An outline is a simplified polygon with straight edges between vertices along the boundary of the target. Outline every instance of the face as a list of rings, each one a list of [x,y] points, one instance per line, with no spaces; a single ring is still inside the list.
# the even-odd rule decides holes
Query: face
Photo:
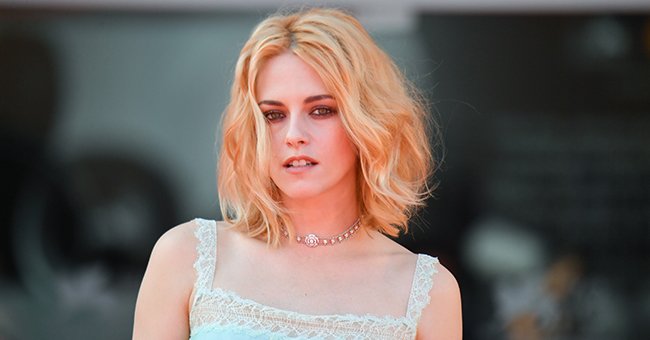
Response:
[[[258,74],[256,89],[258,104],[266,119],[271,136],[272,150],[270,169],[271,178],[281,191],[284,200],[290,199],[325,198],[329,195],[336,198],[339,193],[349,192],[355,188],[357,158],[354,146],[350,141],[343,127],[336,100],[327,90],[319,76],[312,68],[291,52],[286,52],[268,60]]]

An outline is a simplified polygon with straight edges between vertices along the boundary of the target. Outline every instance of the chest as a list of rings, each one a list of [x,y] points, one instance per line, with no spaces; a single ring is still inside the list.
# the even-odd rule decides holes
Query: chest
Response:
[[[235,257],[221,256],[216,264],[213,285],[264,305],[300,313],[321,315],[326,314],[387,315],[398,317],[405,315],[409,301],[415,268],[415,263],[412,259],[396,256],[372,256],[361,258],[323,258],[304,256],[298,258],[251,252],[245,257]]]

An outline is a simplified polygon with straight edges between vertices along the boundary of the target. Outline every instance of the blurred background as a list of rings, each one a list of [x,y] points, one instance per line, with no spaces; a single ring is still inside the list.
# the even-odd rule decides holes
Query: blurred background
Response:
[[[456,274],[463,292],[465,339],[650,339],[650,56],[650,2],[639,0],[603,1],[411,0],[399,1],[328,1],[357,15],[379,43],[426,96],[443,134],[438,192],[412,224],[413,233],[398,239],[411,250],[436,255]],[[257,22],[279,8],[276,1],[128,0],[0,0],[0,144],[2,203],[0,207],[0,339],[130,339],[135,298],[153,243],[166,229],[195,217],[219,218],[215,171],[219,115],[227,103],[234,66],[240,48]],[[281,8],[293,8],[306,2],[284,0]]]

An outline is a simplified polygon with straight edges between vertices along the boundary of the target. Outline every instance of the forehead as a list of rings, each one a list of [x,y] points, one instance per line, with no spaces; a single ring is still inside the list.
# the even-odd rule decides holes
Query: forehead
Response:
[[[324,83],[316,71],[299,57],[291,52],[285,52],[267,60],[261,68],[257,77],[255,88],[258,100],[273,99],[279,99],[297,97],[305,97],[317,95],[329,94]]]

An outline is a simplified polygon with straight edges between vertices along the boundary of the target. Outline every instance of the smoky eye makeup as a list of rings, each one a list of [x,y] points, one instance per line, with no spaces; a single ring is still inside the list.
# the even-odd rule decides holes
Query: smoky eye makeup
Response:
[[[268,111],[263,111],[263,115],[268,122],[272,122],[276,121],[285,117],[284,113],[278,110],[266,110]]]
[[[319,95],[315,96],[307,97],[304,102],[305,105],[304,112],[314,119],[325,119],[338,113],[336,102],[332,96],[328,95]],[[279,121],[286,118],[287,114],[284,110],[284,105],[282,102],[274,100],[263,100],[258,103],[259,108],[267,122],[271,123]]]
[[[311,115],[317,118],[325,118],[333,115],[337,113],[337,111],[335,108],[325,105],[319,105],[311,109],[310,114]]]

